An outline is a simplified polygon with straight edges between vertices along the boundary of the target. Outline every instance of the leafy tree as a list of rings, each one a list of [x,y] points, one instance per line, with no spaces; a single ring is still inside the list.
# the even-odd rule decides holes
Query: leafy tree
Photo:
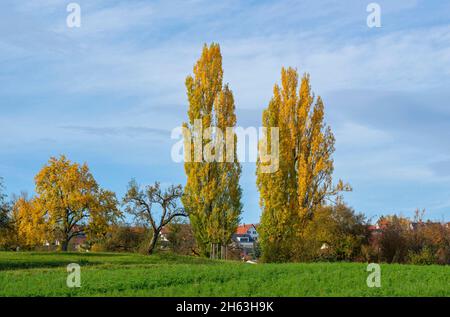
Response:
[[[113,192],[101,189],[90,172],[86,164],[80,165],[69,160],[64,156],[58,158],[51,158],[48,163],[35,177],[36,189],[37,196],[29,200],[22,197],[15,203],[19,216],[19,230],[26,238],[28,244],[36,244],[55,239],[60,241],[62,250],[67,251],[69,242],[75,237],[87,234],[91,240],[100,238],[106,234],[111,224],[121,217],[121,213],[117,207],[118,202]]]
[[[17,237],[15,233],[13,214],[11,208],[11,204],[7,201],[7,197],[4,191],[3,179],[0,176],[0,247],[3,249],[8,249],[16,245],[15,241]]]
[[[56,239],[50,229],[49,223],[46,222],[45,214],[42,210],[38,209],[38,204],[35,198],[29,199],[26,194],[23,194],[15,201],[13,209],[16,216],[17,231],[20,238],[20,244],[28,248],[30,248],[50,240]]]
[[[378,231],[371,237],[369,248],[371,258],[380,261],[392,263],[431,264],[450,264],[450,227],[447,223],[434,222],[429,220],[425,221],[423,217],[425,210],[416,210],[414,218],[410,219],[395,215],[382,216],[377,222]]]
[[[217,257],[226,258],[227,248],[231,241],[232,236],[239,224],[242,207],[241,201],[242,191],[239,182],[241,171],[241,166],[237,159],[237,153],[236,149],[237,137],[234,133],[231,135],[234,145],[233,162],[225,161],[217,163],[218,181],[218,185],[216,203],[213,213],[211,228],[211,235],[213,243],[218,250],[213,249],[213,257]],[[236,121],[235,108],[233,95],[227,84],[220,93],[215,104],[216,126],[223,131],[227,131],[227,133],[232,133],[229,127],[235,127]]]
[[[294,246],[294,260],[299,261],[328,260],[354,260],[361,257],[361,251],[363,246],[368,244],[369,235],[365,218],[363,214],[356,214],[355,211],[344,204],[340,203],[334,206],[325,206],[317,209],[314,214],[313,218],[308,222],[304,229],[300,238],[300,242]]]
[[[148,251],[148,255],[153,253],[159,237],[161,230],[173,220],[177,217],[183,217],[187,216],[183,208],[179,207],[178,203],[183,193],[181,185],[175,186],[171,186],[167,189],[163,191],[158,182],[150,186],[146,186],[143,190],[134,180],[129,183],[128,189],[123,201],[126,206],[126,211],[134,216],[137,222],[151,229],[152,235]]]
[[[396,262],[400,263],[405,261],[408,250],[408,234],[410,230],[410,222],[407,218],[399,217],[394,215],[392,216],[381,217],[378,221],[379,228],[382,228],[382,234],[377,242],[379,244],[381,255],[381,260],[385,261],[389,263]]]
[[[6,196],[4,193],[4,189],[3,180],[0,176],[0,230],[5,228],[8,226],[9,220],[9,212],[10,210],[9,205],[6,200]]]
[[[195,149],[190,153],[190,161],[185,162],[185,169],[187,180],[182,201],[189,216],[193,231],[200,251],[202,255],[214,257],[225,256],[225,246],[231,241],[231,236],[237,227],[242,210],[241,197],[242,193],[239,183],[241,168],[236,156],[236,149],[237,137],[229,128],[236,126],[236,120],[234,100],[232,92],[227,85],[222,86],[223,73],[221,52],[218,44],[211,44],[208,48],[205,44],[201,57],[195,65],[193,71],[193,76],[188,76],[186,80],[187,95],[189,103],[188,114],[189,121],[183,125],[188,128],[194,138],[201,136],[200,149],[209,149],[214,155],[215,161],[204,161],[202,156],[198,159],[198,154],[202,155],[196,140],[191,140],[191,148]],[[226,138],[231,140],[232,152],[229,148],[227,142],[227,153],[234,154],[232,161],[216,146],[210,146],[213,141],[224,137],[217,134],[211,135],[205,131],[214,125],[227,134]],[[200,132],[196,123],[201,122]]]
[[[298,90],[298,72],[291,68],[281,70],[281,86],[275,85],[273,91],[273,96],[267,108],[263,113],[262,120],[263,126],[268,128],[279,127],[279,169],[273,173],[262,173],[261,169],[264,164],[259,161],[257,165],[257,184],[260,194],[260,203],[263,212],[261,220],[260,233],[260,239],[263,252],[263,256],[266,261],[288,261],[294,259],[293,246],[298,242],[306,225],[313,217],[316,210],[330,200],[336,200],[340,191],[351,189],[340,180],[336,185],[332,185],[333,161],[332,157],[335,140],[330,127],[324,124],[324,105],[320,96],[316,99],[311,91],[309,75],[305,74],[301,80],[300,89]]]
[[[4,195],[4,187],[1,176],[0,178],[0,248],[7,250],[14,250],[18,247],[22,245],[21,241],[20,236],[17,229],[17,214],[14,208],[14,201],[8,201],[5,193]]]

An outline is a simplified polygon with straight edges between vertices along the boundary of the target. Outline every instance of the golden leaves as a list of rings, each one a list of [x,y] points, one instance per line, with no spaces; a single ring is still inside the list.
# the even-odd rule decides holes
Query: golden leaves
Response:
[[[187,95],[189,103],[188,114],[189,122],[183,126],[189,128],[195,141],[200,133],[202,137],[200,147],[212,157],[221,157],[214,162],[206,162],[202,159],[195,162],[185,162],[185,169],[187,180],[182,201],[185,208],[189,215],[194,234],[202,253],[206,255],[211,243],[217,243],[226,244],[237,226],[242,209],[240,200],[242,192],[239,183],[241,168],[236,156],[236,150],[237,138],[234,132],[227,129],[236,125],[235,107],[233,94],[228,85],[222,85],[223,78],[222,59],[219,45],[213,43],[209,47],[205,45],[201,56],[194,67],[192,76],[188,76],[186,80]],[[214,126],[226,132],[226,151],[211,142],[212,138],[225,137],[216,129],[213,134],[210,126]],[[201,120],[201,127],[197,130],[195,123]],[[223,158],[223,154],[227,156],[227,160]],[[228,157],[235,157],[229,161]]]
[[[297,236],[296,231],[301,230],[305,222],[311,219],[315,210],[326,203],[326,200],[337,196],[338,192],[349,189],[349,187],[340,182],[336,187],[332,185],[334,138],[331,130],[324,122],[324,105],[321,97],[315,98],[311,90],[309,74],[305,74],[302,78],[298,88],[298,73],[294,68],[281,69],[281,86],[275,85],[272,98],[267,108],[263,113],[263,127],[280,127],[280,168],[278,172],[271,174],[264,174],[259,171],[262,163],[258,162],[257,173],[257,183],[260,194],[260,204],[263,210],[260,232],[263,246],[275,256],[288,256],[289,251],[282,248],[291,248]]]
[[[48,164],[41,169],[35,178],[37,196],[29,200],[23,197],[18,200],[15,205],[18,214],[19,224],[19,231],[25,238],[28,245],[34,245],[49,241],[59,240],[65,245],[74,237],[82,233],[89,234],[91,238],[102,236],[106,231],[111,223],[121,214],[117,207],[117,200],[114,193],[100,189],[86,164],[80,165],[69,160],[64,156],[58,158],[51,157]]]

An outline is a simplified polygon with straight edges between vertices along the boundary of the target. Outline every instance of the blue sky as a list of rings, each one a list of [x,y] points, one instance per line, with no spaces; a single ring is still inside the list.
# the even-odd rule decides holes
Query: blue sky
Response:
[[[427,208],[427,217],[438,220],[450,218],[450,1],[377,1],[381,7],[381,28],[368,28],[366,7],[371,1],[168,1],[115,1],[77,0],[81,7],[81,29],[71,29],[66,26],[66,5],[72,1],[52,0],[31,1],[5,0],[0,5],[0,174],[4,179],[9,193],[33,192],[33,177],[51,156],[65,154],[74,161],[87,162],[100,184],[122,196],[130,179],[134,177],[143,185],[158,180],[165,184],[186,182],[182,165],[171,161],[170,150],[175,141],[170,139],[170,131],[186,120],[187,103],[184,82],[200,54],[203,43],[218,42],[221,46],[225,71],[224,78],[234,92],[240,127],[260,126],[262,109],[268,105],[274,83],[279,81],[281,66],[293,66],[302,72],[310,72],[314,92],[324,99],[327,119],[336,135],[335,176],[349,182],[355,190],[344,196],[349,205],[373,218],[389,213],[411,216],[416,208]],[[241,182],[244,192],[244,222],[258,222],[260,214],[253,163],[244,163]]]

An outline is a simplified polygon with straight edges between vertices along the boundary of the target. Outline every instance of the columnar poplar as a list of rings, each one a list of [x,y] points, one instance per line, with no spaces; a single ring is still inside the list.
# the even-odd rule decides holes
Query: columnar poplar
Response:
[[[272,98],[262,117],[263,126],[268,128],[279,127],[279,169],[274,173],[261,173],[262,162],[257,163],[257,185],[260,192],[260,203],[262,210],[261,225],[259,229],[261,243],[264,257],[266,261],[284,261],[295,260],[296,244],[301,243],[302,229],[312,218],[316,209],[325,204],[328,199],[338,198],[338,192],[351,189],[340,180],[335,187],[332,183],[334,145],[335,141],[332,131],[324,122],[324,107],[321,97],[315,98],[311,91],[309,75],[305,74],[301,80],[300,89],[298,85],[298,72],[291,68],[281,70],[281,87],[275,84]]]
[[[229,128],[236,126],[235,106],[232,92],[227,85],[223,87],[222,82],[223,78],[222,59],[219,44],[211,44],[208,48],[205,44],[201,57],[195,65],[193,71],[193,76],[188,76],[186,80],[187,95],[189,103],[188,114],[189,121],[183,125],[190,130],[191,140],[191,149],[196,149],[189,154],[191,159],[185,162],[185,169],[187,180],[182,201],[189,216],[195,237],[201,253],[206,256],[218,257],[219,255],[224,256],[223,246],[227,245],[231,240],[231,236],[238,224],[242,208],[240,200],[241,196],[241,190],[239,183],[241,167],[236,157],[236,136]],[[227,145],[235,148],[227,151],[220,151],[215,140],[220,135],[216,132],[211,133],[211,127],[216,127],[223,132],[223,138],[231,138]],[[205,153],[201,152],[214,153],[214,157],[222,159],[213,161],[204,159]],[[227,160],[225,152],[234,153],[233,160]],[[198,123],[201,123],[201,127],[198,131]],[[200,147],[196,139],[201,141]],[[199,155],[203,160],[198,161]]]

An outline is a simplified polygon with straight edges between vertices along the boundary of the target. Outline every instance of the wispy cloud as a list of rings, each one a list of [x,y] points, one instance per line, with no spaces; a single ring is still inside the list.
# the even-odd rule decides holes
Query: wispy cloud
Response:
[[[161,129],[146,127],[134,127],[130,126],[122,127],[104,127],[82,126],[63,126],[60,128],[72,131],[79,132],[91,135],[104,136],[116,136],[139,137],[146,137],[151,136],[168,139],[166,138],[170,135],[170,131]]]

